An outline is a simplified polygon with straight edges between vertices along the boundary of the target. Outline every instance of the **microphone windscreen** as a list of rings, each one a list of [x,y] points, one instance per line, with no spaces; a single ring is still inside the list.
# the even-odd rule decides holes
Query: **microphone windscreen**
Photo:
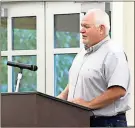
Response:
[[[35,65],[33,65],[33,71],[37,71],[38,67]]]

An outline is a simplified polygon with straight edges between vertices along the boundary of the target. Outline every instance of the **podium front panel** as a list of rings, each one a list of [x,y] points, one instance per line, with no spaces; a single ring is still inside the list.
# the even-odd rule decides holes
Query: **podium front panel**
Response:
[[[37,106],[38,106],[37,110],[38,114],[38,126],[55,127],[90,127],[90,116],[89,111],[87,111],[85,110],[72,105],[61,102],[60,101],[47,98],[41,97],[37,95]]]
[[[1,97],[1,126],[4,127],[90,127],[90,120],[91,112],[87,109],[69,102],[65,101],[59,99],[45,94],[39,93],[35,92],[37,93],[10,93],[2,94]]]
[[[36,113],[36,108],[35,104],[36,100],[36,95],[34,94],[21,95],[17,94],[6,94],[1,96],[1,118],[2,116],[1,121],[1,125],[5,127],[23,127],[27,126],[28,127],[35,126],[37,122],[35,121],[37,120]]]

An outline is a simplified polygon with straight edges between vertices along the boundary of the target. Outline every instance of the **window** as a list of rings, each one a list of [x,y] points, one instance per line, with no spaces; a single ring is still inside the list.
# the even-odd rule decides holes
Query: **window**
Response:
[[[16,17],[18,18],[13,18],[12,21],[13,27],[12,31],[13,35],[13,50],[31,50],[36,49],[36,17]]]
[[[19,91],[21,92],[32,91],[36,91],[37,89],[37,79],[36,74],[37,76],[36,72],[27,70],[24,69],[22,74],[23,74],[20,84],[20,86]],[[16,62],[20,63],[36,65],[36,56],[30,56],[26,55],[28,56],[13,56],[13,61]],[[12,74],[13,80],[12,89],[13,93],[15,91],[15,87],[18,73],[20,72],[20,69],[18,68],[13,68],[13,73],[12,71],[13,75]]]
[[[3,3],[1,8],[5,8],[7,11],[2,12],[3,16],[1,20],[0,39],[0,41],[2,45],[1,53],[2,59],[1,57],[2,70],[3,74],[0,74],[2,78],[1,88],[2,92],[8,91],[9,92],[14,92],[16,87],[15,87],[17,83],[17,76],[19,72],[19,68],[10,66],[7,66],[7,60],[10,61],[14,61],[18,63],[22,63],[26,64],[37,65],[38,69],[37,71],[32,71],[24,69],[22,74],[22,78],[20,82],[20,87],[19,91],[21,92],[34,91],[39,91],[45,93],[45,61],[45,9],[44,2],[18,2],[14,3],[10,2],[12,3]],[[41,77],[44,77],[42,81],[41,82]]]
[[[56,54],[54,57],[54,70],[55,76],[54,74],[55,78],[54,84],[55,88],[55,95],[57,95],[63,91],[65,87],[68,83],[68,75],[69,75],[68,73],[71,66],[73,60],[76,55],[77,54],[72,54],[73,53],[69,54]]]
[[[8,83],[7,78],[8,80],[7,71],[8,71],[7,68],[6,64],[7,60],[7,56],[5,55],[4,54],[1,58],[0,63],[1,61],[1,65],[0,69],[1,67],[0,80],[1,84],[0,85],[0,91],[3,92],[7,92],[8,90]],[[1,47],[1,51],[2,51],[6,52],[7,50],[7,18],[6,17],[2,17],[1,19],[0,28],[0,37]]]
[[[20,54],[22,50],[24,50],[21,55],[18,55],[17,52],[14,52],[14,54],[12,57],[12,61],[19,63],[30,64],[35,64],[36,66],[36,55],[29,55],[29,50],[36,50],[36,17],[31,17],[27,16],[29,17],[13,17],[12,20],[12,47],[13,51],[15,50],[19,50]],[[24,69],[22,75],[23,73],[23,76],[21,80],[20,85],[19,91],[23,92],[26,91],[36,91],[37,87],[37,81],[36,72],[31,71],[27,70]],[[20,70],[18,70],[20,69],[15,67],[13,68],[12,69],[12,79],[13,77],[12,86],[12,91],[15,91],[15,89],[17,82],[17,76]]]
[[[8,78],[7,73],[7,66],[6,65],[7,61],[7,57],[3,56],[2,58],[1,56],[1,70],[0,77],[1,81],[0,82],[1,82],[0,89],[1,92],[7,92],[8,90],[8,86],[7,81],[8,83],[7,78]]]
[[[55,54],[54,55],[54,82],[55,90],[54,94],[57,95],[60,93],[61,93],[68,83],[68,72],[71,66],[73,60],[76,55],[76,53],[64,53],[64,52],[60,54],[60,50],[63,49],[63,51],[66,47],[67,52],[69,49],[69,52],[71,48],[79,48],[80,46],[80,32],[79,34],[80,28],[80,14],[56,14],[58,15],[54,15],[54,49],[58,50],[59,51]]]
[[[2,49],[1,66],[2,64],[1,69],[2,73],[0,73],[1,83],[1,92],[6,92],[8,91],[8,73],[10,74],[9,77],[10,77],[14,78],[10,81],[12,84],[12,91],[15,91],[15,87],[17,83],[17,75],[19,72],[19,68],[13,67],[9,67],[12,68],[12,72],[8,71],[7,60],[16,61],[14,62],[20,63],[31,64],[35,64],[35,66],[37,62],[36,49],[36,18],[35,16],[31,17],[27,16],[25,17],[12,17],[11,22],[12,33],[9,32],[7,26],[7,18],[5,18],[5,17],[1,19],[1,30],[0,34],[1,38],[0,39],[2,43]],[[23,70],[23,75],[22,79],[20,83],[20,90],[18,90],[22,92],[25,91],[36,91],[37,87],[37,76],[36,72],[31,71],[27,70]],[[12,41],[8,43],[7,42],[7,33],[12,36]]]
[[[79,27],[80,24],[79,19],[80,19],[79,14],[61,14],[59,15],[54,15],[54,37],[55,39],[54,44],[54,48],[73,48],[80,47],[79,40],[80,40]]]
[[[80,20],[82,17],[81,8],[80,3],[66,2],[54,2],[56,3],[51,2],[47,2],[46,17],[47,15],[46,26],[46,30],[48,31],[46,34],[46,94],[54,96],[56,96],[60,93],[61,93],[68,83],[68,73],[74,58],[75,58],[76,54],[80,51],[80,47],[82,46],[80,32]]]
[[[1,48],[2,46],[1,51],[6,51],[7,49],[7,18],[3,17],[1,18],[1,22],[0,31],[1,29],[0,34],[1,46]]]

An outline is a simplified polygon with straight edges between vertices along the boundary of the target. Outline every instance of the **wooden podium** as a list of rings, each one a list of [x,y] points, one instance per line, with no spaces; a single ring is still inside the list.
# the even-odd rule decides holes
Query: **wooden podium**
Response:
[[[40,93],[41,92],[31,92],[27,93],[2,93],[1,96],[1,126],[4,127],[90,127],[90,116],[94,115],[93,114],[92,111],[88,108],[66,101],[59,99],[55,97]]]

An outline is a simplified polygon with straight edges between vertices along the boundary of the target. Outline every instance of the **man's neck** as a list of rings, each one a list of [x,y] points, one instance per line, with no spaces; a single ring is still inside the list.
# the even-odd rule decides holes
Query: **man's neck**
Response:
[[[107,35],[103,37],[102,37],[97,41],[93,43],[87,44],[84,46],[87,48],[89,48],[97,44],[106,38],[108,35]]]

